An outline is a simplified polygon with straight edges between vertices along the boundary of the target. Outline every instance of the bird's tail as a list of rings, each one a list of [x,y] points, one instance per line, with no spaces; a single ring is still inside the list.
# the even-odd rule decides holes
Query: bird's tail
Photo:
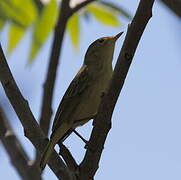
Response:
[[[61,138],[65,136],[63,135],[66,135],[66,132],[68,132],[71,126],[71,123],[70,125],[66,123],[64,123],[52,133],[49,143],[48,143],[44,152],[40,161],[40,168],[42,171],[45,167],[48,161],[50,156],[54,149],[54,147]]]
[[[40,165],[41,170],[43,170],[45,167],[51,154],[53,151],[55,145],[54,141],[49,141],[43,154],[41,158]]]

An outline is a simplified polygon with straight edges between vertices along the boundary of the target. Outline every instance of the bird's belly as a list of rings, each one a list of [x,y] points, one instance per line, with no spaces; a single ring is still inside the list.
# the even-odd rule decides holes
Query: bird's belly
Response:
[[[108,82],[100,83],[100,81],[96,81],[98,82],[92,87],[88,88],[86,92],[82,98],[81,96],[81,100],[83,98],[84,100],[80,102],[80,103],[77,108],[76,113],[74,115],[73,119],[77,121],[77,120],[82,119],[88,118],[87,119],[87,120],[92,119],[88,117],[94,116],[97,113],[99,105],[101,100],[101,96],[103,92],[104,92],[107,87]],[[82,124],[78,124],[80,125],[84,124],[83,122]]]

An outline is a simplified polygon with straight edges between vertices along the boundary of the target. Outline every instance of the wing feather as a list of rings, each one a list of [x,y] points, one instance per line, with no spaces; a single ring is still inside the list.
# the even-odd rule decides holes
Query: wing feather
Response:
[[[58,128],[61,126],[62,122],[66,120],[67,121],[71,119],[71,116],[80,102],[81,98],[80,97],[82,93],[86,90],[89,84],[88,67],[85,65],[84,64],[75,77],[72,81],[64,95],[56,113],[52,129],[53,132]]]

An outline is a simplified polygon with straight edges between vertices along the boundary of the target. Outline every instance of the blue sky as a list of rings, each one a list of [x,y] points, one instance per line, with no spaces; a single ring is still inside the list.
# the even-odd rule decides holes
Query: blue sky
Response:
[[[181,80],[180,76],[181,72],[181,60],[179,32],[180,26],[179,22],[180,20],[160,3],[156,1],[153,11],[153,17],[150,21],[144,33],[139,45],[129,72],[125,84],[118,101],[113,116],[113,126],[109,134],[101,160],[99,169],[96,175],[96,180],[106,179],[145,180],[168,180],[172,179],[177,180],[181,179],[180,168],[181,170],[181,146],[180,141],[181,137],[181,133],[180,129],[181,125],[180,119],[181,119],[180,109],[181,105]],[[39,115],[40,103],[42,91],[42,84],[45,78],[45,74],[49,55],[50,45],[52,38],[50,37],[35,61],[32,66],[27,66],[28,49],[30,42],[30,30],[21,43],[9,58],[9,64],[18,84],[21,89],[24,96],[29,100],[31,108],[37,119]],[[73,50],[71,43],[67,34],[65,37],[63,49],[56,87],[53,106],[55,111],[58,104],[67,87],[81,65],[87,48],[92,41],[102,36],[109,35],[113,35],[121,31],[126,31],[128,22],[121,17],[122,27],[118,28],[111,28],[101,24],[93,19],[89,24],[83,21],[81,23],[81,41],[79,51]],[[23,129],[15,115],[12,116],[13,111],[11,107],[8,103],[3,101],[3,105],[12,111],[9,115],[15,131],[32,159],[34,152],[31,144],[23,135]],[[2,179],[20,179],[11,164],[3,148],[0,148],[0,159],[1,163],[0,170]],[[73,134],[65,143],[73,153],[79,163],[85,152],[83,148],[84,144],[76,137]],[[120,2],[117,0],[116,3],[126,7],[133,15],[135,11],[139,1],[133,0],[130,2],[123,0]],[[91,130],[91,122],[77,129],[88,139]],[[117,42],[114,58],[114,63],[119,53],[124,37]],[[4,49],[6,49],[7,34],[6,33],[7,27],[0,36]],[[44,174],[44,179],[57,179],[47,167]],[[3,90],[0,93],[4,95]]]

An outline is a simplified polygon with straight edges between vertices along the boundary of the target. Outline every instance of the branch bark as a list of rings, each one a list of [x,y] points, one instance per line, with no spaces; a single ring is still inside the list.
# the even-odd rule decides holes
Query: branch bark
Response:
[[[84,158],[80,165],[80,169],[79,180],[89,180],[93,178],[98,168],[100,159],[103,149],[106,138],[111,127],[111,119],[113,111],[119,95],[123,86],[130,66],[137,47],[144,30],[148,22],[152,15],[152,7],[155,0],[140,0],[139,6],[133,19],[130,25],[124,42],[114,70],[114,74],[109,87],[108,92],[104,96],[100,105],[97,117],[94,120],[94,125],[92,133],[90,139],[88,143],[88,148]]]
[[[47,144],[47,140],[41,129],[35,119],[28,104],[27,100],[25,100],[20,91],[15,81],[9,68],[5,57],[2,48],[0,44],[0,80],[5,91],[6,95],[8,98],[24,128],[25,134],[25,135],[32,143],[38,151],[42,153]],[[49,165],[55,174],[59,179],[62,178],[62,180],[67,180],[71,179],[70,174],[68,169],[62,160],[55,151],[54,152],[50,158],[50,162]]]
[[[160,0],[169,8],[179,17],[181,17],[181,0]]]
[[[0,138],[4,147],[9,155],[11,162],[17,171],[21,178],[21,179],[28,180],[42,180],[41,175],[39,170],[38,167],[31,163],[29,158],[27,154],[23,148],[20,142],[14,133],[6,116],[4,111],[2,107],[0,105]]]
[[[78,165],[73,157],[71,153],[66,147],[66,146],[61,143],[60,145],[59,143],[60,150],[59,154],[62,156],[68,167],[72,172],[75,172],[77,170],[78,166]]]
[[[61,8],[59,12],[59,16],[57,24],[55,30],[53,42],[52,49],[50,57],[49,62],[46,79],[44,84],[44,88],[41,111],[40,120],[40,126],[47,137],[48,134],[52,112],[52,108],[53,94],[55,83],[57,70],[59,62],[59,58],[61,54],[61,49],[64,35],[66,26],[68,19],[68,15],[70,10],[69,5],[69,1],[71,0],[63,0],[62,3]]]

